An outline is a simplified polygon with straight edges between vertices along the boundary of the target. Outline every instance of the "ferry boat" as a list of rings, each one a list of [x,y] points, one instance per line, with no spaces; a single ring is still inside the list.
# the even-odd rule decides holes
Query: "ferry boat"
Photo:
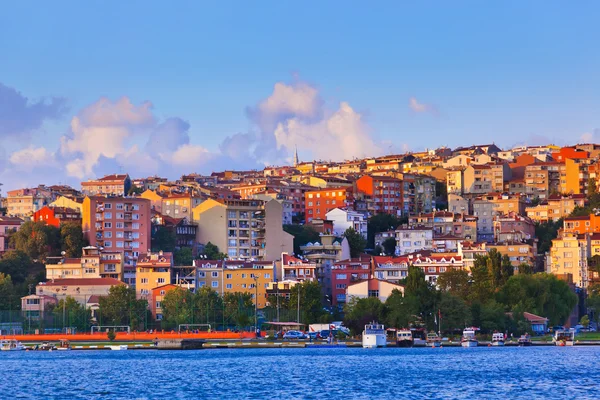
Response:
[[[413,347],[413,338],[412,333],[411,331],[407,329],[402,329],[404,330],[398,330],[397,333],[396,338],[397,346],[400,347]]]
[[[467,328],[463,330],[463,335],[461,339],[461,346],[464,347],[476,347],[478,346],[478,342],[475,336],[475,335],[477,328]]]
[[[61,351],[69,351],[71,350],[71,346],[69,340],[65,339],[61,339],[60,342],[59,346],[56,349],[56,350]]]
[[[573,330],[557,330],[554,335],[553,340],[556,346],[574,346],[575,340],[575,331]]]
[[[362,342],[363,348],[367,348],[386,347],[387,343],[385,330],[384,325],[373,322],[373,323],[365,325],[365,327],[362,336]]]
[[[25,346],[23,345],[18,341],[14,339],[3,339],[5,340],[0,340],[0,350],[3,351],[18,351],[25,350]]]
[[[495,332],[497,333],[493,333],[492,338],[491,345],[494,346],[504,346],[505,344],[505,338],[503,333]]]
[[[431,347],[441,347],[441,338],[435,333],[428,333],[427,336],[426,342],[426,346]]]
[[[532,345],[531,336],[528,334],[524,334],[526,335],[521,335],[519,339],[518,340],[518,345],[523,347]]]

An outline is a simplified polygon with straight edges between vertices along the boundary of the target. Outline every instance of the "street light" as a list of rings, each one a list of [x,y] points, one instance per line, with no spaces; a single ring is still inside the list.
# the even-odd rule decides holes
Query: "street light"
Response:
[[[257,338],[258,336],[257,316],[258,292],[258,275],[256,274],[255,273],[253,277],[255,284],[255,296],[254,300],[255,308],[255,313],[254,317],[255,321],[255,333]]]

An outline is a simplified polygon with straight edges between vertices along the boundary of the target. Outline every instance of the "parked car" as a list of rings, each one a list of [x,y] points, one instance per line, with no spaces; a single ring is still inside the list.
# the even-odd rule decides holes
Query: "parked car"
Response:
[[[299,331],[289,330],[291,331],[287,331],[283,336],[284,339],[304,339],[307,337],[306,336],[303,332]]]
[[[317,332],[310,332],[309,331],[308,336],[311,340],[315,340],[319,338],[319,333]]]

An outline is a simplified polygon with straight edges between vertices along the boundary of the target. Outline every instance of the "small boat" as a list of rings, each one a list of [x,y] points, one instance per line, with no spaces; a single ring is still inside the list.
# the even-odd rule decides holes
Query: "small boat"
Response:
[[[386,332],[383,324],[379,324],[374,322],[365,326],[362,336],[362,342],[363,348],[371,348],[386,347],[387,343],[386,336]]]
[[[25,346],[18,341],[14,339],[2,339],[4,340],[0,340],[0,351],[21,351],[26,349]]]
[[[465,328],[463,332],[463,335],[461,339],[461,346],[464,347],[476,347],[478,346],[478,342],[475,336],[477,328]]]
[[[435,347],[433,348],[441,347],[441,338],[435,333],[429,333],[427,334],[426,345],[428,347]]]
[[[495,332],[494,334],[493,332],[491,344],[493,346],[504,346],[505,344],[505,337],[503,333]]]
[[[413,340],[412,333],[411,331],[407,329],[402,329],[404,330],[398,330],[396,333],[396,342],[398,347],[413,347]]]
[[[554,335],[553,340],[556,346],[574,346],[575,340],[575,331],[573,330],[557,330]]]
[[[109,345],[111,346],[106,346],[112,350],[119,351],[123,351],[128,350],[128,346],[126,345]]]
[[[71,349],[70,341],[66,339],[61,339],[60,342],[59,346],[55,349],[57,350],[60,351],[70,351]]]
[[[525,347],[526,346],[530,346],[532,345],[531,336],[528,334],[524,334],[526,335],[521,335],[519,339],[518,340],[518,345],[521,346]]]

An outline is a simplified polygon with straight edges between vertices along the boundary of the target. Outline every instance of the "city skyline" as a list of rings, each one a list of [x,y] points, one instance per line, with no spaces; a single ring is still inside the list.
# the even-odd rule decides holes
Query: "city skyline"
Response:
[[[134,176],[162,175],[172,178],[186,172],[209,173],[214,170],[262,168],[267,164],[290,164],[296,145],[301,159],[339,160],[432,148],[493,142],[504,148],[519,144],[570,144],[597,140],[598,80],[593,78],[600,59],[593,40],[598,34],[593,18],[598,5],[590,3],[568,8],[552,2],[506,3],[496,7],[477,8],[476,3],[460,2],[460,6],[382,5],[381,9],[341,7],[342,3],[314,4],[314,10],[273,3],[246,8],[242,3],[216,6],[185,3],[166,9],[134,2],[81,5],[74,1],[51,5],[8,4],[4,8],[14,17],[0,28],[0,49],[4,57],[0,71],[0,144],[2,148],[0,181],[9,189],[45,182],[77,184],[88,178],[122,171]]]

